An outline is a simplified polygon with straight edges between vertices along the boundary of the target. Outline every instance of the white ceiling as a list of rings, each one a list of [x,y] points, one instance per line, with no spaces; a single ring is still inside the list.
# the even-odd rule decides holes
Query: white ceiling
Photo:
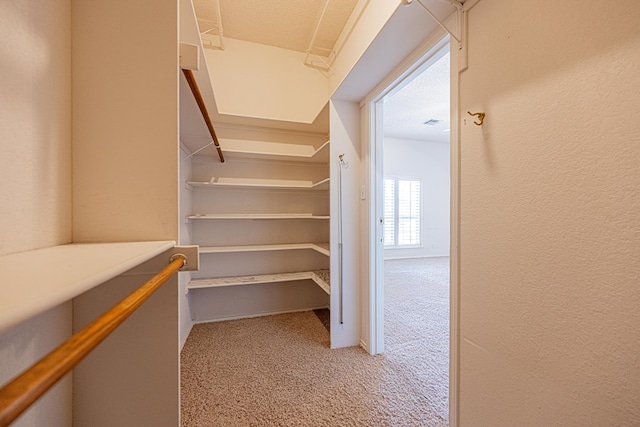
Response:
[[[383,110],[384,121],[383,128],[385,136],[399,138],[448,143],[451,134],[447,131],[450,127],[450,56],[448,52],[395,93],[385,99]],[[424,124],[429,120],[438,120],[436,124]]]

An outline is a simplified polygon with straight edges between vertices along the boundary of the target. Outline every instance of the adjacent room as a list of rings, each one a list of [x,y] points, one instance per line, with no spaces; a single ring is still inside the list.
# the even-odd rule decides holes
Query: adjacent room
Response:
[[[448,404],[449,330],[450,167],[450,56],[448,46],[428,59],[404,80],[383,99],[384,235],[384,356],[403,364],[407,378],[421,385],[420,392],[435,412],[434,416],[447,420]]]

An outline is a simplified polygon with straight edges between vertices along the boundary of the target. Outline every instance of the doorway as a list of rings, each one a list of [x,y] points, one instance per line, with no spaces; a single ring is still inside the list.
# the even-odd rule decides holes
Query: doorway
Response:
[[[450,222],[451,190],[451,65],[448,39],[443,39],[371,102],[374,142],[375,184],[376,202],[374,218],[378,219],[375,248],[371,253],[376,272],[373,290],[377,307],[372,318],[372,354],[385,353],[387,357],[397,358],[400,363],[405,359],[412,372],[429,391],[429,395],[438,397],[434,410],[444,419],[448,418],[449,369],[450,265],[451,226]]]
[[[371,297],[374,302],[370,317],[371,341],[370,353],[379,354],[385,352],[384,325],[384,261],[390,259],[444,257],[449,256],[452,231],[450,222],[451,190],[451,131],[450,72],[451,68],[448,38],[444,37],[370,102],[372,170],[371,183],[376,202],[371,205],[372,216],[377,222],[375,240],[371,242],[370,262],[373,267]]]

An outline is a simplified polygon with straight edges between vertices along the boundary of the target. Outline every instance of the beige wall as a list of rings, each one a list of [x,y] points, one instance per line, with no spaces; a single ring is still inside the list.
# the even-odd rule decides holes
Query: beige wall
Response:
[[[471,10],[469,20],[469,69],[462,74],[460,111],[486,111],[484,127],[473,126],[468,118],[461,125],[461,225],[460,292],[461,297],[460,426],[565,426],[636,425],[640,417],[640,370],[637,356],[640,352],[640,263],[640,236],[637,231],[640,223],[640,73],[640,4],[635,0],[608,1],[482,0]]]
[[[151,240],[178,240],[178,226],[178,5],[176,1],[84,1],[73,1],[73,208],[74,222],[73,237],[76,242],[97,242]]]
[[[71,133],[70,104],[71,100],[70,47],[70,1],[60,0],[34,1],[8,1],[0,3],[0,36],[3,41],[0,47],[0,131],[2,184],[0,188],[0,255],[56,245],[71,241]]]
[[[0,130],[0,168],[3,183],[0,187],[0,255],[67,243],[71,240],[71,81],[70,2],[66,0],[9,0],[0,2]],[[15,327],[0,332],[0,385],[4,384],[67,338],[71,331],[71,305],[67,304],[55,308]],[[67,377],[14,423],[15,427],[36,425],[65,426],[71,425],[71,378]],[[0,283],[0,287],[8,287],[11,283]]]
[[[103,1],[91,0],[72,0],[73,150],[73,238],[75,242],[103,242],[149,240],[178,240],[179,191],[178,96],[178,2],[174,0]],[[74,424],[98,426],[139,426],[146,422],[155,426],[174,426],[179,424],[179,380],[178,279],[174,276],[151,299],[84,361],[74,372]],[[94,318],[122,296],[142,283],[166,264],[166,255],[153,260],[157,265],[141,274],[122,275],[74,299],[74,327],[77,331],[90,318]]]
[[[55,0],[21,1],[9,0],[0,3],[0,35],[3,41],[0,51],[0,142],[3,151],[0,156],[3,184],[0,188],[0,255],[79,241],[153,240],[177,239],[178,184],[177,102],[177,2],[153,2],[154,20],[147,20],[149,9],[141,2],[110,2]],[[0,385],[5,383],[67,338],[72,330],[71,303],[67,303],[0,333]],[[68,376],[17,420],[15,426],[68,426],[72,424],[72,377]],[[167,341],[176,344],[165,348],[176,370],[166,373],[171,386],[167,395],[174,407],[168,409],[177,419],[177,332],[166,328]]]

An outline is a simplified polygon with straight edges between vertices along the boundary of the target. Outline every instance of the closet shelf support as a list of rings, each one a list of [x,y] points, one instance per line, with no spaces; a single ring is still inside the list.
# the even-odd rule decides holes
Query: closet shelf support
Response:
[[[459,67],[458,71],[461,72],[468,68],[467,38],[468,20],[468,11],[471,7],[465,7],[461,1],[457,0],[440,0],[441,2],[445,2],[455,7],[458,24],[458,36],[444,24],[428,7],[419,0],[415,0],[439,26],[443,29],[457,42],[459,54]],[[414,0],[403,0],[405,5],[410,5]]]

